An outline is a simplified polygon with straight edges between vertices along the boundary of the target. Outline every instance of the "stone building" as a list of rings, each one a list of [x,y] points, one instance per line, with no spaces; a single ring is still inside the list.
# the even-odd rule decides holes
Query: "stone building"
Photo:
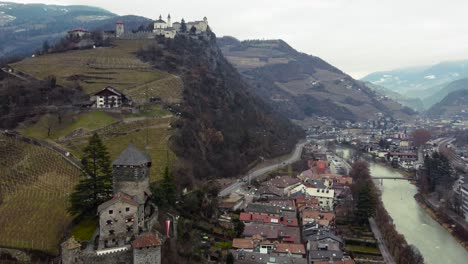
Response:
[[[167,18],[167,21],[163,20],[161,14],[159,17],[154,23],[153,31],[148,31],[128,32],[124,30],[124,22],[121,20],[117,21],[116,26],[116,30],[111,32],[104,32],[105,38],[109,37],[113,37],[123,39],[151,39],[155,38],[159,36],[163,36],[166,38],[175,38],[177,34],[186,32],[181,32],[181,22],[172,23],[172,19],[170,13]],[[186,22],[186,27],[187,33],[191,32],[197,35],[202,35],[206,33],[209,28],[208,23],[208,19],[204,16],[203,20],[190,22]]]
[[[99,233],[99,249],[128,244],[132,237],[138,234],[138,231],[144,227],[144,217],[139,217],[144,215],[144,203],[142,206],[130,196],[124,193],[119,192],[110,200],[100,205],[98,208],[100,232]]]
[[[139,236],[132,242],[133,250],[133,263],[155,263],[153,262],[160,263],[161,261],[161,246],[162,244],[160,239],[153,233],[144,233]]]
[[[140,151],[133,145],[129,145],[112,164],[114,197],[98,206],[99,224],[98,237],[89,242],[87,247],[84,247],[72,237],[63,243],[61,258],[63,264],[108,263],[161,264],[161,248],[163,241],[162,236],[157,232],[153,231],[153,226],[157,221],[158,209],[150,200],[151,193],[149,189],[149,170],[151,166],[151,160],[148,155]]]
[[[150,156],[140,151],[131,143],[112,164],[113,186],[114,194],[121,192],[125,193],[133,197],[137,197],[140,201],[145,201],[151,194],[149,186],[149,181],[151,162]]]

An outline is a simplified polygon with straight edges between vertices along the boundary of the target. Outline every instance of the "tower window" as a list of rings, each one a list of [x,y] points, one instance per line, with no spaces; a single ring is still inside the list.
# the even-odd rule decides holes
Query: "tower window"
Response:
[[[125,208],[126,212],[127,212],[131,209],[128,207]]]
[[[113,210],[109,210],[109,214],[113,214]]]

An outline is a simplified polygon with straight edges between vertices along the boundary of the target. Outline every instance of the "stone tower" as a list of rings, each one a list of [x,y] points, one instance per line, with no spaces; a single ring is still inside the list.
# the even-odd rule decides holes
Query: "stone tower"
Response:
[[[148,233],[144,233],[139,236],[132,242],[133,250],[133,264],[161,264],[161,247],[162,243],[158,235],[153,233],[149,232]]]
[[[122,20],[118,20],[116,23],[116,38],[119,38],[123,36],[124,32],[124,22]]]
[[[172,15],[168,14],[167,21],[167,25],[168,27],[172,27],[171,16]]]
[[[113,188],[114,194],[121,192],[125,193],[135,198],[135,196],[144,201],[151,193],[149,189],[149,181],[151,162],[150,157],[136,148],[133,144],[130,144],[112,164],[113,184]]]

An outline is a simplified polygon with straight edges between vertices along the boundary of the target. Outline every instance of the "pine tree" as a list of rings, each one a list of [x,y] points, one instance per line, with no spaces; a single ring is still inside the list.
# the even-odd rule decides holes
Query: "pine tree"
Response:
[[[43,53],[45,54],[49,52],[50,46],[47,40],[43,42],[42,50],[42,54]]]
[[[157,205],[162,207],[174,205],[176,200],[177,196],[176,186],[173,178],[171,173],[170,172],[168,167],[166,166],[163,179],[160,185],[153,189],[153,199],[154,201]]]
[[[69,211],[74,214],[83,215],[91,215],[95,214],[98,206],[112,197],[112,174],[110,157],[105,146],[96,132],[90,139],[88,145],[84,150],[82,161],[82,176],[84,177],[76,187],[70,198],[71,205]]]
[[[376,203],[377,203],[376,199],[377,199],[376,195],[373,190],[369,183],[365,185],[359,190],[356,209],[355,215],[358,222],[358,223],[363,224],[367,223],[367,219],[375,215]]]
[[[181,20],[180,32],[184,33],[187,32],[187,27],[186,23],[184,19]]]

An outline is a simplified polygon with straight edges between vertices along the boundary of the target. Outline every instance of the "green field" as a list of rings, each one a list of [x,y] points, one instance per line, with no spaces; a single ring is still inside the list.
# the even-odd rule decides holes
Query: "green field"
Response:
[[[128,95],[135,101],[139,101],[143,100],[149,96],[158,96],[169,102],[180,101],[182,94],[182,83],[178,77],[154,69],[148,64],[141,61],[135,56],[135,52],[142,48],[152,44],[154,40],[114,40],[114,47],[107,47],[85,50],[70,51],[62,53],[49,54],[33,58],[29,58],[14,64],[9,65],[14,69],[25,73],[39,79],[44,79],[51,75],[56,76],[58,84],[70,87],[81,86],[87,94],[92,94],[108,86],[112,86],[117,89]]]
[[[39,139],[57,139],[66,135],[78,129],[83,129],[88,132],[107,126],[118,121],[119,120],[104,112],[95,111],[72,116],[68,116],[59,124],[56,116],[50,116],[46,115],[41,117],[36,123],[24,129],[20,130],[21,133]],[[53,122],[51,130],[50,137],[47,136],[49,122]]]
[[[91,240],[93,235],[97,228],[99,224],[97,219],[83,219],[82,221],[72,228],[71,233],[77,241],[87,241]]]
[[[380,254],[380,253],[379,249],[374,247],[370,247],[354,245],[346,245],[345,249],[348,251],[359,253],[363,253],[366,254],[366,253],[371,254]]]
[[[68,204],[68,196],[72,191],[75,185],[79,180],[80,171],[69,164],[60,156],[45,148],[24,143],[4,136],[0,136],[0,242],[0,246],[38,250],[53,254],[58,254],[59,244],[63,234],[67,230],[72,218],[66,211]]]

